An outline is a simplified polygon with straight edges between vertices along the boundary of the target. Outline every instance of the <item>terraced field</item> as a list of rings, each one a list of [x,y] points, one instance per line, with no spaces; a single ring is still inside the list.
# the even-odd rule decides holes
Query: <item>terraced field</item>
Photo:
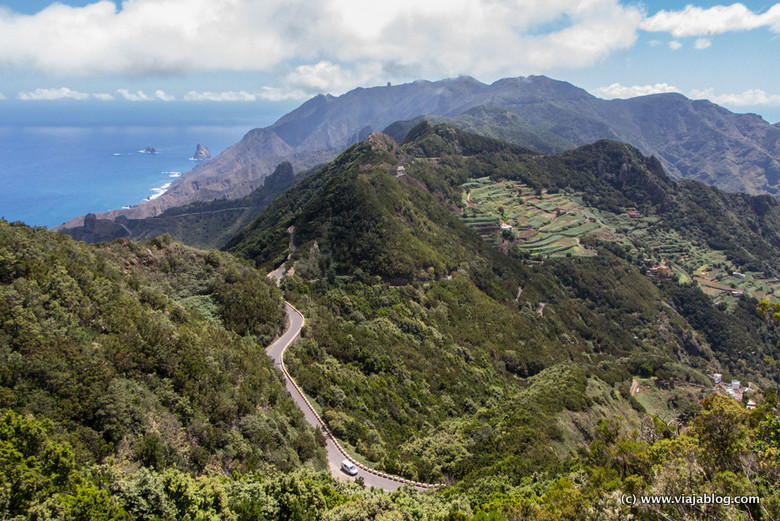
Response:
[[[574,255],[594,255],[591,251],[581,246],[579,238],[602,228],[593,212],[583,206],[575,195],[559,193],[535,192],[522,183],[509,181],[497,182],[487,177],[473,180],[463,185],[465,210],[461,219],[489,241],[496,242],[536,257]]]
[[[541,259],[552,256],[587,256],[595,253],[582,246],[580,239],[589,235],[626,246],[634,257],[648,266],[664,265],[669,268],[671,277],[684,284],[696,283],[710,296],[729,305],[742,296],[740,292],[754,297],[780,300],[780,281],[766,278],[760,273],[732,274],[737,269],[722,252],[684,239],[677,232],[664,227],[657,217],[638,214],[628,207],[624,213],[617,214],[601,211],[585,206],[578,193],[535,191],[526,185],[513,181],[496,181],[484,176],[464,184],[462,220],[488,241],[501,247],[506,251],[511,248],[534,259]]]

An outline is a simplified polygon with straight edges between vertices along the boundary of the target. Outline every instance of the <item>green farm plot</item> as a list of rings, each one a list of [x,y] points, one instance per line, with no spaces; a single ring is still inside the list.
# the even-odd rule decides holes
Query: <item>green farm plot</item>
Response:
[[[562,239],[563,236],[555,234],[537,234],[533,239],[525,242],[521,246],[524,248],[529,249],[541,247],[546,246],[555,242]]]
[[[506,231],[501,231],[499,226],[508,225],[513,238],[511,242],[518,251],[535,255],[547,256],[568,254],[584,256],[594,254],[580,245],[579,237],[603,227],[603,223],[589,210],[575,194],[537,192],[520,183],[511,181],[495,181],[487,177],[471,180],[463,185],[464,191],[463,203],[465,207],[461,220],[490,242],[506,244]]]
[[[464,190],[462,220],[486,240],[501,247],[511,247],[519,252],[537,257],[569,255],[584,256],[595,254],[580,245],[580,238],[590,235],[622,245],[634,255],[653,264],[665,264],[672,268],[672,277],[682,284],[696,283],[706,293],[731,305],[740,297],[740,290],[752,297],[780,300],[780,280],[768,279],[761,273],[745,273],[744,278],[730,274],[740,269],[730,261],[724,253],[682,237],[677,231],[671,230],[657,216],[644,215],[630,207],[618,213],[602,211],[587,206],[578,193],[536,191],[516,181],[497,181],[487,177],[470,180],[462,186]]]
[[[565,229],[559,232],[564,235],[572,237],[578,237],[594,231],[600,228],[600,225],[594,222],[586,222],[574,227]]]
[[[575,227],[583,223],[582,218],[576,215],[565,215],[558,218],[551,224],[543,226],[539,231],[551,233],[559,233],[564,230]]]

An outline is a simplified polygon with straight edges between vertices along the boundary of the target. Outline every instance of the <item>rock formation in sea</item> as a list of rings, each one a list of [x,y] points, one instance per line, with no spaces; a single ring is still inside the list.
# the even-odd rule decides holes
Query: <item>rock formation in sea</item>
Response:
[[[195,152],[192,159],[199,160],[207,160],[213,158],[208,148],[200,144],[198,144]]]

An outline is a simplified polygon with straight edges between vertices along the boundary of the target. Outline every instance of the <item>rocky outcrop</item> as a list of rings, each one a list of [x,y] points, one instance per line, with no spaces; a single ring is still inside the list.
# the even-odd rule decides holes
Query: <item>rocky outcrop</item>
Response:
[[[193,156],[194,160],[202,161],[211,159],[212,156],[208,148],[202,145],[203,144],[198,144],[195,152]]]
[[[63,231],[69,235],[75,240],[90,242],[98,242],[111,241],[118,238],[130,236],[130,232],[124,225],[109,219],[100,219],[95,214],[91,213],[84,216],[83,221],[83,226],[76,227]]]
[[[295,175],[293,165],[289,162],[286,161],[279,164],[272,174],[265,178],[264,187],[276,191],[282,191],[293,184]]]

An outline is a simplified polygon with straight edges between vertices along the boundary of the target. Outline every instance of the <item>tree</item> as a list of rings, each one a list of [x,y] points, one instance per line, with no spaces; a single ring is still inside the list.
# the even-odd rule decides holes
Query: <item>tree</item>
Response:
[[[763,299],[758,302],[757,307],[756,309],[760,316],[762,316],[765,320],[768,316],[769,310],[769,302],[767,299]]]

